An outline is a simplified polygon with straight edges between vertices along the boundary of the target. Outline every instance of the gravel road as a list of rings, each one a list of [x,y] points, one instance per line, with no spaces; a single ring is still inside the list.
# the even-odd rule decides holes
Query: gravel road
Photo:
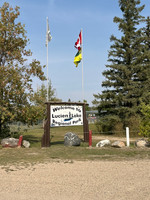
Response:
[[[150,160],[135,160],[133,161],[65,161],[57,161],[26,167],[28,168],[22,167],[17,168],[12,166],[7,170],[0,166],[0,200],[70,200],[140,200],[150,200]]]

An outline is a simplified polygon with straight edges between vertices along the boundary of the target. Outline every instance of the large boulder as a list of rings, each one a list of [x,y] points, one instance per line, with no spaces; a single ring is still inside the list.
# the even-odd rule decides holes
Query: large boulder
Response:
[[[121,141],[117,141],[113,142],[111,146],[113,147],[120,148],[125,147],[125,143]]]
[[[110,141],[111,140],[106,139],[104,140],[99,141],[96,145],[96,147],[102,147],[107,146],[111,144]]]
[[[150,143],[144,139],[139,139],[135,142],[135,146],[140,147],[150,147]]]
[[[13,138],[5,138],[1,140],[1,143],[2,147],[17,147],[18,145],[18,143],[19,139]]]
[[[80,141],[80,139],[75,133],[69,132],[65,134],[64,139],[64,145],[67,146],[80,146],[81,139]]]

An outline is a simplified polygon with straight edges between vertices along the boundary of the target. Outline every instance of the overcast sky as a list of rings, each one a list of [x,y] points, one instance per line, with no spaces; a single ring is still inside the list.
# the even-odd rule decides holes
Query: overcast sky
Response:
[[[25,24],[25,28],[27,32],[27,36],[30,40],[28,47],[34,53],[30,61],[35,58],[40,61],[42,65],[46,65],[46,49],[45,45],[46,35],[46,17],[48,17],[52,38],[48,48],[49,52],[48,56],[49,60],[48,67],[49,65],[49,71],[48,76],[52,83],[53,88],[55,88],[57,97],[62,99],[64,101],[68,101],[69,98],[73,101],[82,101],[82,64],[80,63],[77,69],[73,62],[77,50],[73,47],[78,37],[81,27],[83,30],[83,65],[84,97],[91,106],[91,101],[94,99],[93,94],[101,93],[102,89],[101,84],[104,79],[102,73],[105,69],[105,65],[107,64],[108,54],[110,47],[110,36],[113,34],[118,37],[120,36],[120,32],[118,30],[117,24],[113,23],[113,18],[117,16],[121,17],[122,15],[118,4],[118,0],[40,0],[7,0],[13,7],[17,5],[20,7],[20,15],[18,20],[23,24]],[[146,0],[141,0],[141,5],[145,4],[145,9],[141,14],[145,16],[150,16],[150,1]],[[33,81],[33,86],[35,89],[42,83],[35,79]],[[4,0],[0,0],[0,6],[2,6],[5,1]],[[44,69],[45,74],[46,76],[46,69]]]

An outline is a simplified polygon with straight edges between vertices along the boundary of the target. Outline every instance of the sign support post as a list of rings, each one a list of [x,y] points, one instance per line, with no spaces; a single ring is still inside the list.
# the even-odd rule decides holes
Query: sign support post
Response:
[[[83,104],[83,126],[84,138],[84,142],[89,142],[89,130],[88,121],[86,117],[86,104]]]
[[[44,133],[42,137],[41,146],[44,147],[49,147],[50,145],[50,104],[47,103],[47,118],[44,124]]]

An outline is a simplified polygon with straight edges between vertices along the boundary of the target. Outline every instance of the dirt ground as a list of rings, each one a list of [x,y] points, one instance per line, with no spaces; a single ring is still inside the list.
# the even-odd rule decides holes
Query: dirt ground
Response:
[[[18,168],[11,166],[8,171],[2,167],[0,167],[0,200],[70,200],[140,200],[150,200],[150,160],[116,161],[61,161],[57,160],[52,162],[26,167],[20,167]]]

